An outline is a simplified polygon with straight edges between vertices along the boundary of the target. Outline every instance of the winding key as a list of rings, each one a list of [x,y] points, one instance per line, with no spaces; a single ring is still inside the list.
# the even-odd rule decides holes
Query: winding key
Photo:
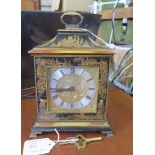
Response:
[[[79,134],[75,136],[77,137],[76,138],[80,139],[78,141],[74,143],[77,147],[78,149],[85,148],[87,143],[91,142],[96,141],[102,140],[102,137],[86,138],[82,135],[80,134]]]

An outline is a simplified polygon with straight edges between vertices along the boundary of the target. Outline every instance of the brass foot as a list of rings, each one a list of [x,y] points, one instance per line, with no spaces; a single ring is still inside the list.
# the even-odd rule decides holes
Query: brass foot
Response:
[[[114,136],[112,132],[112,131],[108,133],[107,132],[107,137],[111,137]]]
[[[31,132],[29,137],[32,138],[36,138],[38,134],[42,134],[42,132]]]
[[[113,131],[102,131],[100,132],[108,137],[110,137],[114,136],[112,132]]]

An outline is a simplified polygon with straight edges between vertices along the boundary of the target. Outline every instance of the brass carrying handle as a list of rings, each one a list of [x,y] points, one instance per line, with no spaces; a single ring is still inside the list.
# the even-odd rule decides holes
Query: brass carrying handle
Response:
[[[74,24],[78,26],[83,22],[83,17],[80,13],[76,12],[66,12],[62,14],[61,18],[61,22],[65,24],[65,26],[69,25],[63,20],[63,17],[67,15],[74,16],[79,16],[81,20],[80,21],[78,24]]]

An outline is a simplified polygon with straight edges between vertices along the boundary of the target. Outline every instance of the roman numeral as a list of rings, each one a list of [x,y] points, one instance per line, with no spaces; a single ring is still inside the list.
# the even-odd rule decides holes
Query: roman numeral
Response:
[[[59,80],[52,78],[52,80],[57,81]]]
[[[54,98],[52,99],[56,100],[58,97],[58,95],[56,95],[52,97]]]
[[[72,103],[71,105],[71,109],[73,109],[74,105]]]
[[[80,101],[81,106],[83,106],[85,105],[81,102]]]
[[[75,68],[73,67],[71,67],[71,74],[74,74],[75,70]]]
[[[50,90],[54,90],[56,88],[50,88]]]
[[[86,98],[86,99],[91,100],[91,97],[87,95]]]
[[[61,106],[63,106],[64,102],[63,100],[60,105]]]
[[[83,75],[84,71],[84,69],[81,74],[81,77]]]
[[[64,73],[61,69],[60,72],[62,75],[63,77]]]
[[[88,82],[92,80],[93,79],[91,78],[86,81]]]

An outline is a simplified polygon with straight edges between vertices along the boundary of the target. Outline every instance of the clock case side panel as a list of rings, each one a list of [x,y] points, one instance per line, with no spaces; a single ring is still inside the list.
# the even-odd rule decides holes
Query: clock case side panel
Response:
[[[100,62],[101,60],[104,61],[100,63],[102,63],[106,62],[107,66],[107,78],[108,76],[108,72],[109,68],[108,67],[109,61],[109,57],[102,56],[98,57],[94,56],[84,58],[83,56],[81,59],[81,55],[78,57],[63,57],[63,58],[55,56],[56,57],[48,57],[44,56],[40,57],[35,57],[35,62],[36,82],[36,86],[37,112],[37,120],[40,121],[77,121],[75,120],[80,121],[76,118],[81,118],[79,119],[83,121],[92,120],[104,120],[105,114],[105,108],[102,114],[99,114],[102,116],[92,114],[92,116],[88,116],[88,113],[86,118],[86,116],[84,116],[75,114],[71,114],[69,117],[68,114],[61,114],[61,117],[58,117],[58,115],[53,115],[49,113],[48,114],[46,110],[47,104],[47,102],[46,97],[47,99],[46,90],[46,76],[44,71],[37,71],[41,69],[37,69],[38,65],[38,63],[44,66],[47,64],[50,65],[46,62],[50,62],[52,66],[53,65],[55,66],[56,62],[58,66],[64,66],[71,65],[73,58],[76,63],[73,64],[76,65],[86,62],[85,63],[85,64],[89,64],[90,62],[93,66],[94,64],[94,58],[99,60]],[[106,106],[107,94],[106,95],[107,91],[108,83],[106,83],[106,86],[104,86],[105,95],[103,97],[104,102],[104,106]],[[41,78],[38,84],[39,77],[41,77]],[[100,89],[102,89],[101,87]]]
[[[36,102],[36,111],[37,109],[36,114],[36,121],[38,121],[39,105],[39,102],[37,90],[37,73],[36,60],[35,56],[33,56],[34,62],[34,72],[35,80],[34,78],[35,82],[35,88]]]

